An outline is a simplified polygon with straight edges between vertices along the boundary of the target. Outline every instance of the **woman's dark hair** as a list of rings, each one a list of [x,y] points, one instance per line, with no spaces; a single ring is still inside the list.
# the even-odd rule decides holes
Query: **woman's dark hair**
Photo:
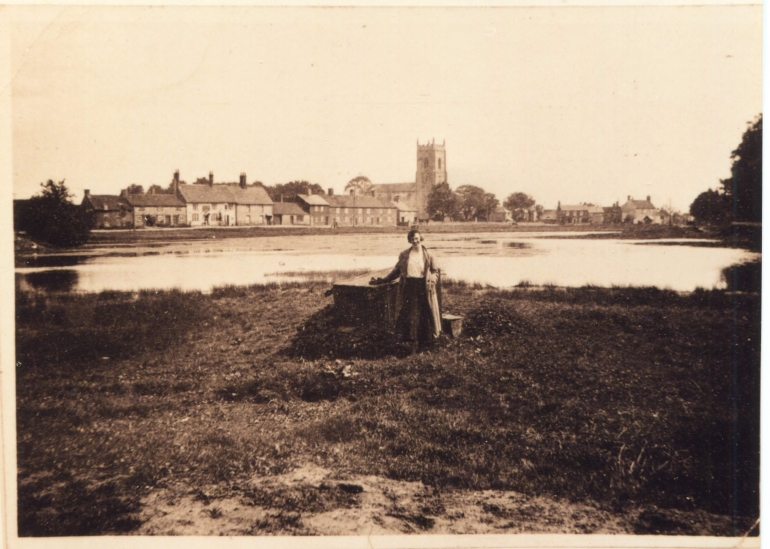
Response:
[[[411,243],[414,236],[416,234],[420,235],[421,242],[423,239],[421,232],[417,229],[411,229],[408,234],[408,241]]]

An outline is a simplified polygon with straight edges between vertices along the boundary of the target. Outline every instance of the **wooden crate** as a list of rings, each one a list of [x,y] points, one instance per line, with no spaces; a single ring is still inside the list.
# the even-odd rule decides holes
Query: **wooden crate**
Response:
[[[373,277],[385,277],[391,270],[385,270],[364,275],[351,279],[335,283],[332,288],[334,303],[335,315],[339,323],[344,326],[376,326],[391,329],[395,326],[396,316],[396,297],[398,285],[398,280],[386,284],[371,286],[368,281]]]

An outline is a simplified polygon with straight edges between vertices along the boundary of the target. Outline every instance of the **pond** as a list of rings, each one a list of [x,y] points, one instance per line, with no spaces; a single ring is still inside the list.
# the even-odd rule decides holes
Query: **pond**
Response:
[[[199,241],[169,241],[145,246],[85,247],[77,254],[28,257],[16,269],[17,286],[24,292],[99,292],[105,290],[131,291],[175,288],[207,292],[217,286],[255,284],[319,278],[331,281],[347,272],[375,271],[393,267],[399,252],[409,247],[404,234],[287,236]],[[632,240],[578,238],[589,234],[541,233],[461,233],[427,234],[425,244],[435,256],[446,278],[500,287],[508,287],[523,284],[577,287],[586,285],[609,286],[652,286],[680,291],[725,287],[724,269],[760,259],[760,254],[738,249],[715,247],[707,240]]]

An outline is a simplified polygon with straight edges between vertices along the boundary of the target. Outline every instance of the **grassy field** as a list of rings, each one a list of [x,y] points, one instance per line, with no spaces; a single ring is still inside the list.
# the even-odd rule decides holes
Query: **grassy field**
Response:
[[[420,481],[431,490],[413,522],[426,531],[447,512],[440,498],[486,490],[512,490],[530,497],[545,496],[567,502],[592,502],[609,515],[638,511],[625,528],[630,533],[743,535],[758,517],[759,295],[700,290],[688,295],[646,288],[526,288],[498,291],[449,282],[444,287],[445,310],[466,316],[464,336],[410,357],[389,334],[365,329],[341,330],[335,323],[327,283],[219,288],[210,295],[174,292],[112,293],[39,297],[17,294],[17,394],[19,531],[22,536],[84,535],[137,532],[142,525],[142,507],[154,493],[173,491],[209,504],[207,519],[222,521],[218,498],[235,497],[243,504],[274,510],[272,523],[254,522],[248,533],[304,533],[301,520],[320,509],[356,510],[355,487],[268,491],[247,488],[249,479],[274,477],[311,464],[341,475],[370,475],[402,481]],[[726,516],[725,526],[715,527],[715,515]],[[499,507],[487,505],[489,514],[502,513]]]

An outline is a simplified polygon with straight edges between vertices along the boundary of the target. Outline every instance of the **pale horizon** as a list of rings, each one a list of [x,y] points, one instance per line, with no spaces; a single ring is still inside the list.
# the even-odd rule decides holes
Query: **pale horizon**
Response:
[[[216,182],[236,182],[240,173],[269,185],[303,179],[339,193],[349,179],[363,174],[377,184],[415,181],[416,142],[446,141],[448,181],[453,188],[467,184],[480,186],[503,201],[512,192],[525,192],[546,208],[585,202],[608,206],[629,196],[685,211],[696,196],[730,175],[730,154],[762,108],[762,6],[519,8],[24,7],[9,8],[12,32],[13,196],[28,199],[47,179],[64,180],[79,203],[86,188],[93,194],[116,194],[131,184],[168,186],[176,169],[188,184],[212,171]]]

